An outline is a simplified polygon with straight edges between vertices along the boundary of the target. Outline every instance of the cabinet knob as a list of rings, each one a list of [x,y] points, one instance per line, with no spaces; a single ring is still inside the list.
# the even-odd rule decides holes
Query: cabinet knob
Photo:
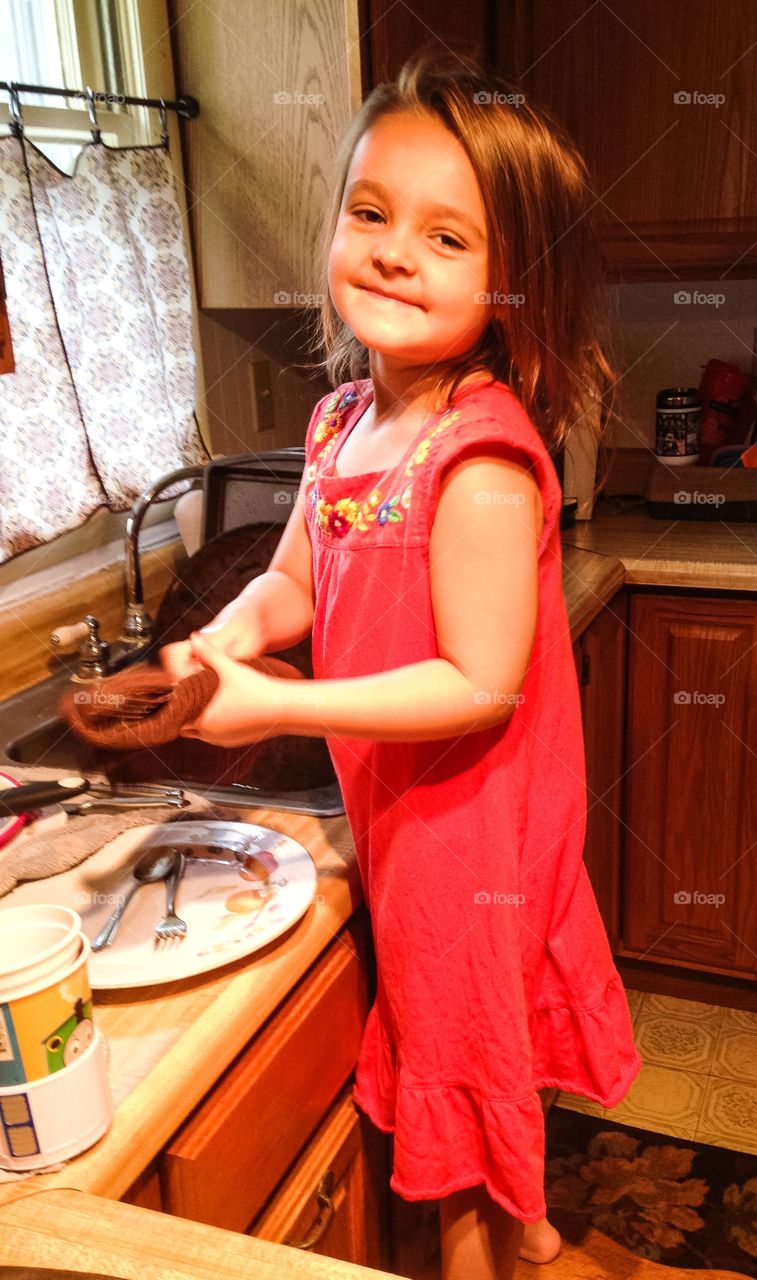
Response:
[[[304,1250],[312,1249],[324,1235],[332,1220],[334,1212],[333,1194],[335,1177],[334,1171],[330,1168],[319,1181],[315,1194],[317,1203],[319,1207],[319,1215],[313,1227],[307,1236],[300,1240],[286,1239],[283,1243],[287,1246]]]

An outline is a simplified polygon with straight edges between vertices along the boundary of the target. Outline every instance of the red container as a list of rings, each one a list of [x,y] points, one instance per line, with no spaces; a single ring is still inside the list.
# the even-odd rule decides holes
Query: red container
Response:
[[[757,380],[736,367],[714,358],[709,361],[704,371],[699,390],[702,407],[699,465],[708,465],[713,451],[723,446],[744,443],[754,423],[757,410],[753,397],[757,386]]]

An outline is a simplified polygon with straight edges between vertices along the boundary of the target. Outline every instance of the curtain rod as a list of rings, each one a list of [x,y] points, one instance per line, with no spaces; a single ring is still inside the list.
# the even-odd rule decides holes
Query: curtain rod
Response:
[[[182,118],[189,120],[196,118],[200,109],[197,99],[189,95],[183,95],[174,101],[93,92],[91,98],[94,102],[106,105],[123,104],[176,111]],[[87,91],[10,82],[0,81],[0,91],[31,93],[69,98],[80,98],[87,102],[89,95]]]

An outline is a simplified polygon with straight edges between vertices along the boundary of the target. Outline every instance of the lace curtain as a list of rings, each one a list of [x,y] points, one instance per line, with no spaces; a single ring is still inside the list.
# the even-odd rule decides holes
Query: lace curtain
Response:
[[[112,149],[99,142],[84,147],[72,176],[63,173],[22,136],[0,138],[0,244],[16,363],[15,373],[0,377],[0,562],[82,524],[99,506],[123,512],[143,489],[170,470],[208,460],[194,416],[195,380],[189,276],[170,160],[162,146]]]

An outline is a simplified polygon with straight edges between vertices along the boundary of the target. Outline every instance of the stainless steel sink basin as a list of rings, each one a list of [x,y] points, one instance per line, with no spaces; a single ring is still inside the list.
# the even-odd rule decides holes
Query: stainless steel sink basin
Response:
[[[68,672],[63,672],[0,703],[0,771],[12,774],[14,765],[59,769],[63,772],[98,773],[103,772],[103,759],[98,749],[80,740],[57,714],[59,700],[70,679]],[[228,786],[220,785],[212,778],[182,780],[172,776],[160,780],[198,790],[210,800],[246,808],[267,807],[325,817],[345,813],[339,786],[335,781],[324,786],[296,789],[290,785],[265,789],[238,783]]]

